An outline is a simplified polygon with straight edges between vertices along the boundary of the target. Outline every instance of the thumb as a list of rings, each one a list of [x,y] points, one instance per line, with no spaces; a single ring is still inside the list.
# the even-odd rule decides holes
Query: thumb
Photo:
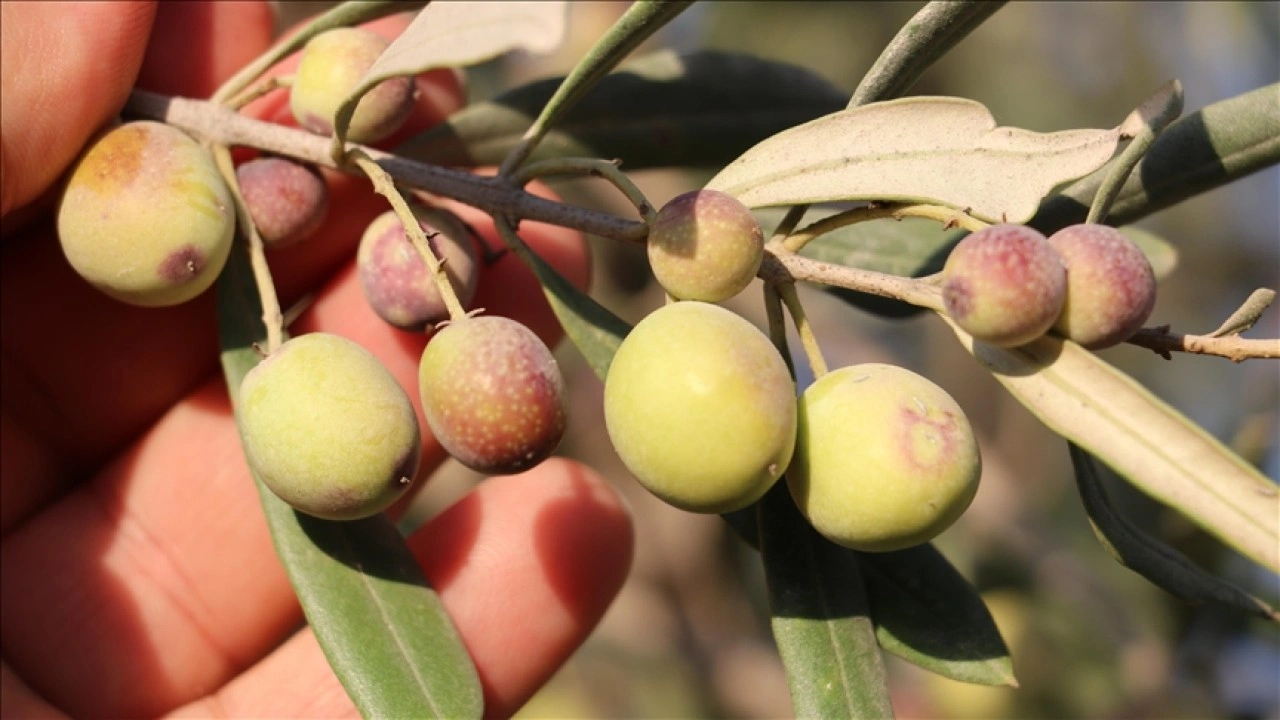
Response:
[[[0,106],[0,216],[34,200],[71,163],[92,134],[120,110],[136,78],[145,51],[155,11],[155,2],[98,2],[0,3],[0,90],[5,100]]]

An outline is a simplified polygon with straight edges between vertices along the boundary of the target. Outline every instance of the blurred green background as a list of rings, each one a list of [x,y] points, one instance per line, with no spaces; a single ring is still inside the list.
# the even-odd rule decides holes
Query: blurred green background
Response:
[[[1129,718],[1280,718],[1280,632],[1275,626],[1217,609],[1187,607],[1111,561],[1094,539],[1075,493],[1065,446],[983,372],[940,321],[928,314],[896,322],[865,314],[820,291],[801,293],[830,365],[889,361],[923,373],[955,395],[974,423],[985,460],[981,489],[970,511],[936,544],[984,594],[1012,652],[1020,690],[975,687],[945,680],[891,658],[889,668],[895,708],[900,718],[1124,717]],[[570,431],[560,453],[584,459],[612,480],[634,508],[637,535],[635,564],[623,592],[586,645],[522,711],[520,717],[784,717],[792,714],[785,677],[771,639],[758,558],[717,519],[677,511],[648,496],[622,468],[604,433],[601,384],[567,342],[557,352],[572,390]],[[1177,76],[1185,87],[1186,111],[1280,80],[1280,3],[1240,2],[1010,3],[926,73],[910,94],[960,95],[987,104],[1000,124],[1042,131],[1113,126],[1164,81]],[[1280,172],[1272,168],[1148,218],[1139,225],[1166,238],[1180,253],[1179,267],[1163,281],[1151,325],[1170,323],[1177,332],[1206,332],[1217,326],[1254,288],[1280,286]],[[851,91],[891,37],[921,2],[699,2],[639,50],[712,48],[754,54],[802,66]],[[1135,346],[1120,346],[1101,354],[1264,469],[1273,480],[1280,476],[1280,377],[1276,363],[1181,355],[1169,362]],[[1227,551],[1188,522],[1121,483],[1112,482],[1113,499],[1133,520],[1205,566],[1273,602],[1280,598],[1280,579]],[[627,7],[625,2],[572,3],[569,42],[551,56],[514,55],[468,70],[472,101],[517,84],[566,72]],[[663,302],[640,250],[595,238],[594,296],[633,323]],[[440,472],[423,493],[414,516],[425,520],[480,480],[456,465]],[[652,170],[634,178],[657,205],[704,182],[706,175]],[[608,188],[569,182],[557,187],[569,200],[631,214]],[[760,293],[754,286],[726,305],[764,326]],[[282,3],[282,26],[331,3]],[[1271,311],[1250,336],[1280,337],[1280,311]]]

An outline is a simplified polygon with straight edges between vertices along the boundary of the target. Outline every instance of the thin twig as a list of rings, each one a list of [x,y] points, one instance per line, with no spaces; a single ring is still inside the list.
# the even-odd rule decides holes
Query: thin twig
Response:
[[[291,87],[294,80],[294,75],[285,75],[281,76],[274,76],[266,79],[246,90],[238,96],[228,101],[227,106],[232,109],[239,110],[249,103],[278,89]]]
[[[1264,359],[1280,358],[1280,339],[1249,339],[1234,335],[1217,337],[1209,335],[1190,335],[1170,332],[1168,325],[1151,328],[1143,328],[1128,339],[1129,343],[1150,349],[1166,359],[1172,359],[1171,352],[1180,352],[1225,357],[1237,363],[1253,358]]]
[[[372,183],[375,191],[387,198],[405,230],[406,234],[424,261],[447,309],[451,320],[456,322],[466,318],[467,313],[457,297],[445,270],[443,261],[436,256],[416,216],[396,187],[392,178],[379,165],[360,150],[352,150],[348,156],[359,168],[365,172]]]
[[[656,217],[657,212],[640,189],[620,169],[620,161],[591,158],[570,157],[550,159],[536,162],[524,166],[512,176],[514,182],[521,187],[534,179],[560,175],[586,175],[600,177],[610,182],[634,205],[646,224],[651,226]]]
[[[550,201],[524,191],[504,178],[482,177],[467,171],[421,163],[378,150],[351,145],[352,149],[361,149],[401,184],[451,198],[488,212],[557,225],[612,239],[635,241],[647,236],[647,227],[643,222],[617,217],[610,214]],[[252,147],[353,174],[359,171],[353,167],[339,167],[329,155],[329,139],[300,130],[249,118],[218,104],[203,101],[171,97],[135,90],[124,108],[127,113],[168,123],[215,144]]]
[[[282,345],[283,337],[284,319],[266,258],[263,241],[247,210],[240,188],[229,148],[224,145],[213,145],[212,150],[217,167],[233,196],[237,218],[237,225],[248,238],[251,265],[258,291],[263,312],[262,318],[266,331],[266,353],[269,355]]]
[[[983,229],[989,224],[970,215],[965,211],[945,206],[924,204],[909,205],[873,203],[833,215],[814,222],[789,235],[782,245],[788,251],[797,252],[809,242],[822,235],[855,223],[878,219],[892,218],[900,220],[905,217],[920,217],[942,222],[945,228],[958,227],[971,231]]]
[[[775,286],[780,297],[790,313],[815,379],[823,377],[827,373],[828,368],[815,335],[805,313],[794,283],[781,283]]]
[[[759,275],[766,283],[778,285],[798,281],[802,281],[850,289],[906,302],[913,305],[941,312],[943,308],[941,292],[935,284],[922,280],[898,276],[823,262],[782,251],[766,250]]]

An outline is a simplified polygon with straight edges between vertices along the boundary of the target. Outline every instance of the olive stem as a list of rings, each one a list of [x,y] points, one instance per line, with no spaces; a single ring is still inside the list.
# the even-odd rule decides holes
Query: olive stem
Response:
[[[266,352],[269,356],[283,343],[284,319],[266,258],[264,244],[244,201],[229,148],[224,145],[213,145],[212,150],[217,167],[233,197],[237,219],[237,225],[248,239],[250,262],[258,291],[263,312],[262,318],[266,331]]]
[[[816,380],[828,373],[828,368],[811,325],[808,320],[794,283],[778,283],[775,289],[791,315],[805,353]]]
[[[783,285],[797,281],[840,287],[898,300],[943,313],[943,304],[940,290],[936,284],[923,279],[909,278],[823,262],[791,253],[779,248],[766,248],[759,275],[767,284]]]
[[[591,158],[570,157],[544,160],[528,164],[515,173],[512,178],[517,185],[523,186],[534,179],[558,175],[584,175],[601,177],[613,184],[636,208],[647,226],[651,226],[656,218],[657,212],[643,193],[620,168],[620,161]]]
[[[227,107],[238,111],[251,102],[281,88],[288,88],[293,86],[294,75],[284,75],[267,78],[226,103]]]
[[[764,284],[764,301],[768,324],[769,334],[771,340],[781,355],[793,379],[795,375],[794,365],[791,358],[785,332],[785,320],[782,307],[782,302],[776,287],[771,284]]]
[[[1166,359],[1171,359],[1171,351],[1224,357],[1238,363],[1251,358],[1266,359],[1280,358],[1280,339],[1249,339],[1234,335],[1219,336],[1172,333],[1167,326],[1140,329],[1125,342],[1150,349]]]
[[[406,235],[422,257],[428,268],[446,306],[451,321],[459,321],[467,318],[467,313],[458,299],[445,271],[444,262],[436,257],[416,216],[395,185],[394,179],[377,163],[361,150],[357,149],[348,153],[348,158],[366,174],[376,191],[387,199],[404,227]]]
[[[972,232],[988,227],[989,224],[970,215],[965,211],[945,206],[926,204],[916,204],[912,205],[871,203],[865,206],[859,207],[818,220],[791,234],[781,244],[789,252],[797,252],[815,238],[848,225],[871,220],[889,218],[900,220],[905,217],[918,217],[936,220],[945,224],[943,228],[958,227]]]
[[[775,246],[784,244],[787,239],[794,231],[799,222],[807,211],[810,205],[796,205],[791,207],[775,229],[769,241],[770,244]]]

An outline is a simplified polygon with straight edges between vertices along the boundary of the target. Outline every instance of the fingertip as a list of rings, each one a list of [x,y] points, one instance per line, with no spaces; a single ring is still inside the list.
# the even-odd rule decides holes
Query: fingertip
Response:
[[[85,142],[121,108],[136,77],[156,10],[154,2],[113,3],[0,3],[0,81],[5,99],[0,105],[0,216],[26,204],[50,186],[79,152]]]
[[[138,86],[154,92],[200,98],[209,97],[220,84],[267,49],[273,40],[274,16],[267,2],[170,2],[159,4],[155,19],[155,24],[137,82]]]
[[[490,479],[414,534],[409,542],[432,585],[437,589],[475,662],[484,687],[486,715],[507,716],[520,707],[581,644],[619,591],[630,569],[634,539],[630,515],[616,491],[594,471],[574,461],[553,458],[524,474]]]

